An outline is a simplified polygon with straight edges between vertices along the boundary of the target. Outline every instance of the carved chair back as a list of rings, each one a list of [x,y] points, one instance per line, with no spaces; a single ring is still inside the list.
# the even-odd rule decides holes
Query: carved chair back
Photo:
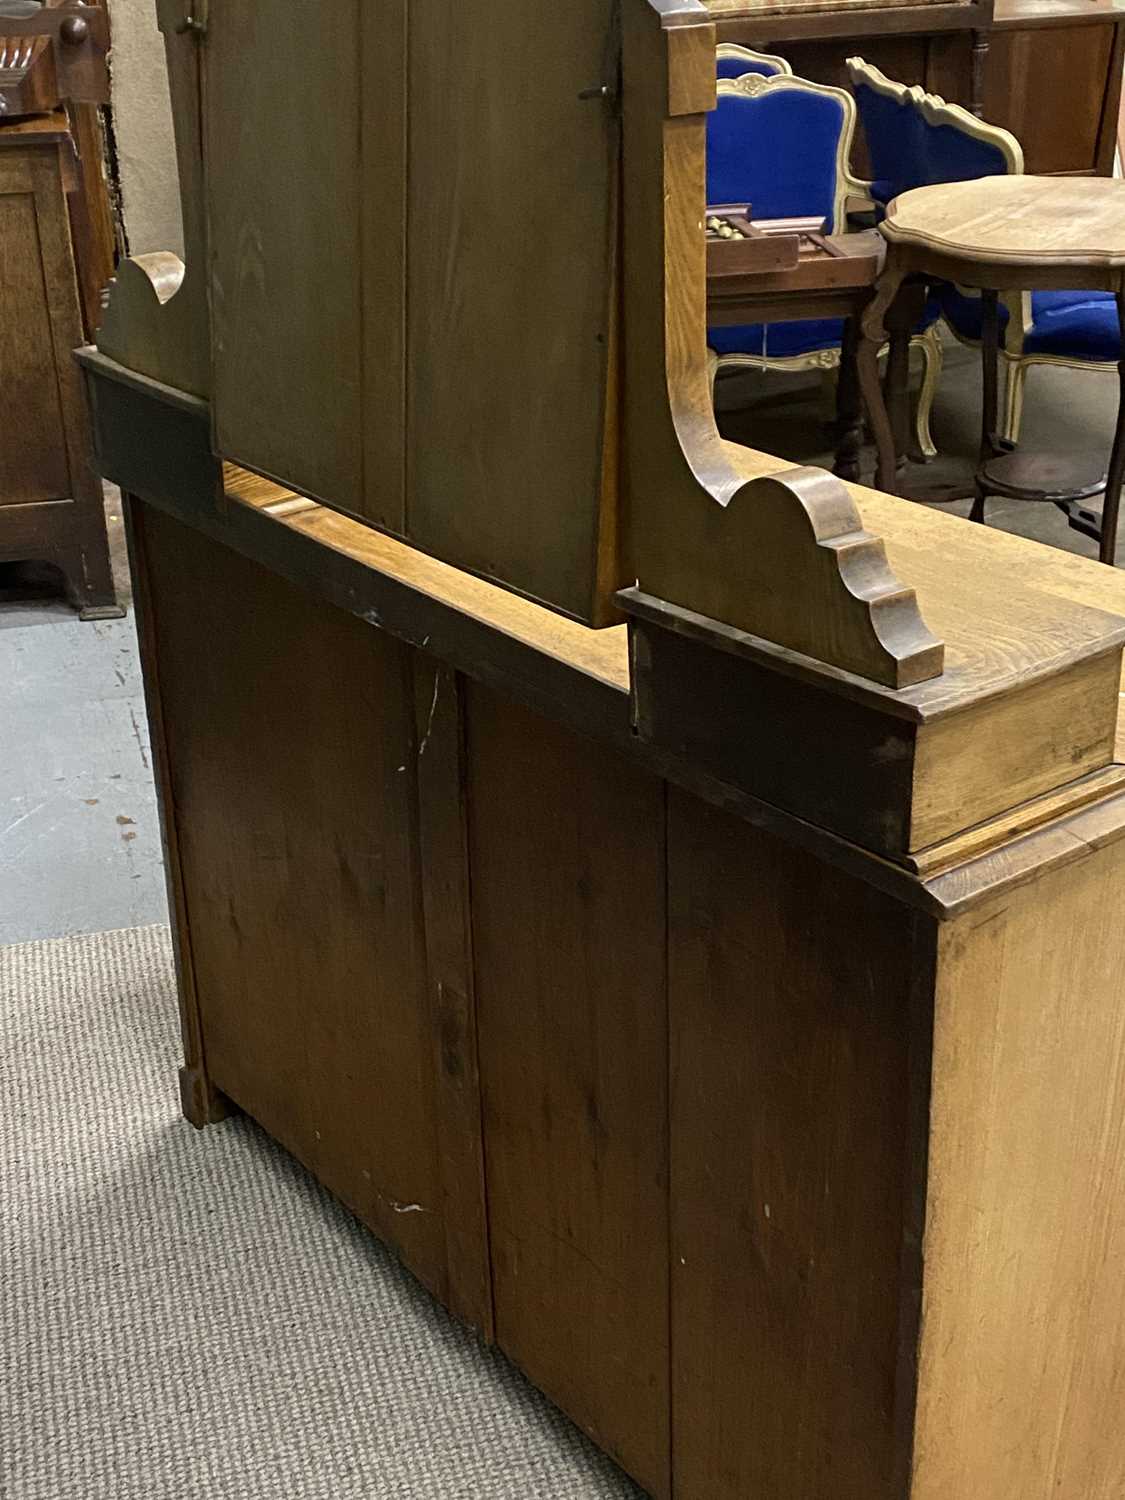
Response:
[[[848,69],[873,168],[872,197],[882,205],[911,188],[1023,171],[1023,154],[1019,142],[1008,131],[975,118],[969,111],[915,86],[911,88],[888,79],[878,68],[855,56],[847,61]]]
[[[793,70],[787,60],[779,56],[763,53],[732,43],[723,43],[717,47],[717,74],[719,78],[734,79],[750,74],[757,74],[762,76],[791,75]]]
[[[846,91],[786,75],[766,76],[751,74],[736,80],[719,80],[717,106],[707,119],[707,198],[709,203],[750,203],[756,219],[822,215],[832,233],[845,226],[846,200],[852,185],[847,168],[856,120],[854,101]]]

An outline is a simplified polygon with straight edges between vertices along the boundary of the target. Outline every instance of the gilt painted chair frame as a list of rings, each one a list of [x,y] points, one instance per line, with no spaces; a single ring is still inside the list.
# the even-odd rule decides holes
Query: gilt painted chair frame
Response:
[[[766,93],[799,92],[836,98],[842,107],[843,121],[836,152],[836,184],[830,233],[843,232],[847,226],[847,207],[849,199],[869,197],[870,183],[851,174],[850,162],[858,116],[854,96],[846,90],[796,77],[790,71],[769,76],[751,73],[736,79],[719,79],[718,96],[740,95],[756,98]],[[937,451],[932,438],[930,418],[942,368],[943,352],[940,337],[933,326],[911,339],[911,348],[920,349],[923,359],[923,379],[916,411],[916,440],[924,457],[933,458]],[[842,350],[838,347],[810,351],[801,355],[779,356],[748,354],[717,355],[712,351],[712,383],[723,371],[741,369],[756,369],[795,373],[813,370],[832,371],[839,367]],[[746,51],[727,44],[726,51]]]
[[[746,74],[757,72],[756,65],[763,65],[773,70],[773,75],[792,76],[793,72],[791,65],[786,59],[778,55],[759,52],[734,43],[720,43],[716,50],[717,62],[741,62],[747,65],[745,69]]]
[[[894,81],[860,57],[848,58],[847,67],[854,86],[857,82],[903,106],[910,104],[931,127],[947,126],[997,149],[1004,159],[1007,176],[1024,173],[1024,156],[1019,140],[1009,131],[976,118],[967,110],[917,86],[907,86]],[[1118,372],[1117,360],[1107,362],[1024,352],[1025,340],[1033,325],[1032,300],[1029,292],[1004,295],[1008,316],[1001,352],[1006,374],[1001,436],[1014,443],[1019,439],[1027,374],[1032,364],[1054,365],[1078,371]],[[966,337],[947,319],[944,320],[955,338],[964,345],[979,350],[980,341]]]

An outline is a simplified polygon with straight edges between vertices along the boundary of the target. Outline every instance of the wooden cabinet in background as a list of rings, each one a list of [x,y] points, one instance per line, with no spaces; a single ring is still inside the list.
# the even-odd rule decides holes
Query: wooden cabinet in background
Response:
[[[75,180],[75,149],[65,113],[57,112],[0,125],[0,378],[3,394],[0,440],[0,561],[47,561],[62,571],[69,597],[86,619],[120,614],[114,591],[106,532],[102,485],[94,469],[81,381],[72,353],[83,341],[83,322],[65,189]]]
[[[782,13],[767,16],[748,10],[720,10],[716,15],[719,38],[782,53],[800,76],[848,88],[846,57],[859,54],[896,81],[925,88],[1014,132],[1024,148],[1026,172],[1112,175],[1125,52],[1125,0],[996,0],[995,7],[977,4],[884,8],[864,12]],[[867,170],[861,154],[856,170]]]
[[[1094,0],[998,0],[985,77],[984,118],[1012,131],[1023,144],[1027,173],[1078,173],[1112,176],[1125,56],[1125,6]]]

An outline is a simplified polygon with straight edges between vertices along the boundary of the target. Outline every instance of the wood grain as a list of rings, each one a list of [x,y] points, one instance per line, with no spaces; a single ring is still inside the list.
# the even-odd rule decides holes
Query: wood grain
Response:
[[[215,534],[251,556],[263,556],[286,577],[413,642],[423,643],[478,679],[495,683],[554,719],[636,751],[646,749],[628,736],[629,667],[623,630],[592,631],[447,566],[262,479],[227,469],[228,501]],[[852,486],[859,505],[881,507],[888,526],[895,524],[893,546],[929,576],[938,597],[947,597],[946,620],[958,664],[945,675],[951,689],[944,701],[929,705],[938,716],[986,702],[1080,660],[1105,634],[1106,622],[1073,614],[1070,607],[1085,597],[1107,609],[1125,604],[1125,578],[1079,557],[978,527]],[[92,353],[83,356],[92,377],[102,441],[115,478],[150,493],[158,475],[163,503],[206,529],[214,506],[206,472],[193,479],[199,493],[181,493],[185,475],[197,471],[179,433],[166,430],[171,417],[138,390],[120,412],[107,407],[110,392],[127,398],[142,381]],[[844,858],[844,847],[757,798],[705,780],[708,795],[742,807],[746,816],[812,838],[826,858]],[[698,767],[660,753],[646,752],[650,764],[699,788]],[[1006,814],[975,836],[974,855],[1013,836]],[[990,581],[1024,578],[1033,588],[1010,582],[1013,621],[1004,622],[1002,594]],[[767,472],[781,461],[741,449],[743,461]],[[915,890],[919,901],[944,905],[944,897],[926,887]],[[1077,805],[1088,799],[1082,777],[1072,784]],[[132,434],[153,433],[153,444],[141,451]],[[898,704],[899,710],[922,718],[918,705]],[[942,850],[937,846],[925,856],[943,865]],[[866,867],[863,857],[852,850],[851,863]],[[910,694],[882,694],[891,704]],[[727,753],[736,755],[741,728]],[[202,426],[195,442],[206,452]],[[909,901],[910,887],[894,886]]]
[[[992,35],[986,77],[984,118],[1011,131],[1023,145],[1029,172],[1039,173],[1093,171],[1098,170],[1101,120],[1107,94],[1121,83],[1110,79],[1110,64],[1114,51],[1116,27],[1105,24],[1093,27],[1084,25],[1058,26],[1046,32],[1038,28],[1008,29]],[[1070,106],[1064,110],[1044,109],[1043,102],[1055,87],[1064,57]]]
[[[731,817],[672,790],[669,801],[669,990],[672,1042],[671,1124],[673,1435],[677,1500],[899,1500],[913,1394],[908,1357],[917,1328],[927,1049],[924,996],[914,1022],[912,980],[927,970],[924,946],[916,953],[911,917],[893,902]]]
[[[432,657],[416,652],[413,663],[418,809],[439,1174],[443,1192],[447,1266],[447,1304],[452,1312],[491,1341],[494,1329],[484,1169],[484,1151],[472,940],[462,679]]]
[[[877,682],[899,688],[939,675],[942,646],[920,616],[914,590],[891,574],[878,538],[865,532],[844,485],[821,471],[793,469],[764,482],[743,472],[715,426],[705,339],[706,247],[701,225],[705,200],[705,113],[715,66],[698,42],[703,37],[713,49],[714,31],[703,5],[684,5],[675,12],[675,26],[639,2],[625,9],[624,47],[625,205],[625,405],[627,556],[643,592]]]
[[[1024,267],[1058,264],[1112,268],[1125,264],[1125,182],[1113,178],[1047,177],[1020,174],[914,189],[895,198],[880,229],[894,244],[916,244],[975,261],[1011,261]]]
[[[409,649],[152,510],[145,517],[160,685],[196,984],[209,1074],[219,1088],[258,1120],[385,1240],[433,1292],[447,1296],[447,1264],[437,1140],[413,778],[417,747]],[[200,631],[196,600],[208,597],[208,631]]]
[[[1119,1418],[1125,1396],[1120,1350],[1125,1336],[1125,1014],[1120,1003],[1125,944],[1116,894],[1125,878],[1125,845],[1117,842],[1004,897],[943,932],[935,1018],[933,1124],[926,1240],[927,1275],[913,1500],[938,1500],[969,1493],[995,1500],[1112,1500],[1125,1488],[1125,1461]]]
[[[67,137],[65,115],[49,116],[0,128],[0,381],[4,394],[4,429],[0,447],[0,560],[44,560],[61,570],[69,598],[86,618],[120,616],[110,565],[101,482],[94,467],[90,427],[80,372],[71,354],[82,338],[81,309],[65,198]]]
[[[1088,559],[990,528],[967,525],[960,518],[907,502],[853,483],[848,486],[867,528],[883,537],[892,570],[914,581],[934,629],[947,642],[943,677],[901,694],[929,718],[1029,682],[1043,673],[1111,638],[1117,621],[1097,620],[1094,610],[1125,619],[1125,575]],[[785,460],[732,444],[732,459],[745,474],[777,474],[786,468]]]
[[[615,481],[617,455],[603,455],[611,308],[610,261],[616,224],[617,140],[615,114],[601,100],[577,97],[598,84],[612,85],[612,0],[580,0],[530,7],[521,0],[411,0],[409,349],[410,353],[408,535],[419,547],[586,620],[602,620],[607,599],[595,597],[605,463]]]
[[[184,1062],[180,1072],[180,1095],[183,1114],[198,1129],[222,1119],[227,1109],[207,1070],[203,1030],[191,946],[191,929],[180,850],[180,840],[171,777],[171,756],[161,690],[156,619],[151,598],[145,508],[141,501],[125,495],[123,502],[133,596],[159,816],[164,869],[169,909]]]
[[[35,188],[36,182],[31,162],[0,154],[0,363],[4,371],[7,436],[0,448],[0,505],[22,505],[30,501],[68,498],[70,490],[61,397],[56,371],[48,298],[43,278]]]
[[[106,149],[102,116],[97,104],[82,103],[68,107],[68,116],[77,159],[75,166],[77,182],[67,199],[68,211],[85,337],[92,340],[98,325],[102,295],[112,276],[117,249],[117,233],[110,206],[105,167]]]
[[[470,684],[468,706],[473,913],[497,1339],[508,1355],[656,1497],[668,1496],[667,1022],[664,959],[664,788],[625,760]]]
[[[967,725],[964,716],[952,715],[923,726],[919,733],[914,773],[915,793],[911,814],[910,848],[916,851],[960,832],[970,819],[977,823],[1111,764],[1115,756],[1122,664],[1119,650],[1095,657],[1067,673],[1065,679],[1048,679],[985,705]]]
[[[407,263],[410,228],[407,179],[409,150],[410,60],[410,0],[382,0],[377,7],[360,3],[358,10],[361,57],[358,130],[360,145],[362,396],[363,487],[359,508],[366,519],[399,535],[407,529],[406,470],[407,422]]]
[[[226,0],[213,8],[206,48],[205,130],[212,328],[213,410],[217,454],[274,476],[357,514],[363,494],[362,322],[360,312],[359,4],[345,0],[320,14],[313,34],[295,22],[289,0]]]

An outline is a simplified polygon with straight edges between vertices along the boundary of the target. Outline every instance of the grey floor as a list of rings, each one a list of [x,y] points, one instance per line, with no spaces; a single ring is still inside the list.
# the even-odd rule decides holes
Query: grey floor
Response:
[[[0,569],[0,944],[166,921],[167,912],[150,753],[118,498],[110,492],[107,513],[120,597],[128,612],[123,620],[82,622],[65,601],[48,591],[55,582],[45,569]]]
[[[165,921],[166,907],[150,757],[118,503],[112,493],[106,507],[126,619],[83,624],[63,601],[37,589],[35,573],[0,572],[0,944]],[[831,462],[830,400],[819,377],[756,372],[723,383],[718,398],[726,435],[799,462]],[[1117,381],[1104,373],[1080,373],[1042,367],[1029,376],[1024,443],[1099,452],[1108,451],[1116,408]],[[941,456],[925,469],[923,478],[947,480],[971,475],[978,431],[980,390],[978,361],[972,352],[954,344],[949,350],[933,424]],[[990,523],[1094,557],[1095,544],[1070,530],[1054,507],[994,503]],[[969,502],[951,507],[964,514]]]
[[[800,462],[832,463],[832,398],[817,374],[798,375],[754,371],[722,378],[716,400],[724,436]],[[1035,365],[1028,376],[1021,447],[1108,456],[1117,409],[1118,384],[1115,373]],[[932,463],[909,465],[906,484],[971,483],[979,441],[981,388],[979,354],[948,340],[943,375],[931,423],[939,456]],[[1051,505],[994,500],[989,503],[988,524],[1096,559],[1097,545],[1069,528],[1065,517]],[[966,500],[939,507],[967,517],[971,502]],[[867,449],[864,482],[873,483],[873,451]]]

